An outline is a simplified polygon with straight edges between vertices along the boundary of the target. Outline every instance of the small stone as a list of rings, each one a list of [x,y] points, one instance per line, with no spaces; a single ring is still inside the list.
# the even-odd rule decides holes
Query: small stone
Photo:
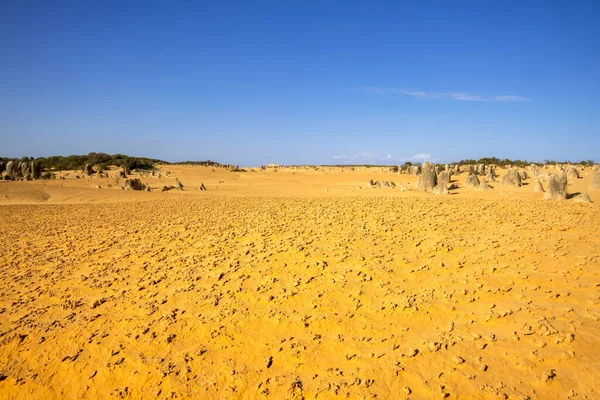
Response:
[[[465,362],[465,361],[462,357],[458,356],[453,356],[452,359],[453,363],[457,365],[459,365]]]
[[[586,193],[581,193],[576,196],[573,199],[574,202],[591,203],[591,200],[588,194]]]
[[[547,382],[551,380],[556,377],[556,374],[554,369],[552,369],[545,371],[542,375],[542,380],[543,382]]]

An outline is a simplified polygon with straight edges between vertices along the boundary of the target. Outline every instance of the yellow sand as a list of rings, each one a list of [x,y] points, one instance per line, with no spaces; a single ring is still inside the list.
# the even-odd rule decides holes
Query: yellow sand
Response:
[[[502,188],[496,183],[490,193],[462,187],[443,197],[413,191],[417,177],[381,172],[317,172],[287,171],[231,172],[213,168],[162,166],[162,173],[173,171],[167,178],[143,177],[155,190],[151,193],[119,190],[114,170],[109,178],[76,179],[73,171],[62,181],[0,182],[1,272],[0,311],[0,398],[38,399],[159,398],[239,399],[246,398],[332,398],[589,399],[600,398],[600,191],[590,191],[593,204],[543,201],[541,193],[532,193],[533,179],[521,188]],[[586,192],[592,172],[586,170],[582,179],[569,183],[569,193]],[[369,179],[395,181],[397,188],[367,189]],[[185,186],[185,191],[159,192],[163,185],[174,185],[177,176]],[[452,178],[460,186],[465,174]],[[413,190],[400,192],[401,182]],[[197,190],[202,182],[208,191]]]

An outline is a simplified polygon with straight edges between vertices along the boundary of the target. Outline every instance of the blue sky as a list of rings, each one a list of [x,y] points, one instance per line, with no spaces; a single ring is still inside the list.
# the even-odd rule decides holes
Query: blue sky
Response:
[[[546,159],[600,159],[600,1],[502,1],[312,2],[74,1],[69,2],[4,0],[0,4],[0,155],[13,157],[83,154],[93,151],[155,157],[171,161],[208,159],[241,165],[280,164],[394,163],[426,159],[442,162],[491,156],[539,161]]]

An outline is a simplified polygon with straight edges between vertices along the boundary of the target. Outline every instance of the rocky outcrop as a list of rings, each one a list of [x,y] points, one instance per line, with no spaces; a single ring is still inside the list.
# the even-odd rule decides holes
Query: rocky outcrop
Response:
[[[580,193],[580,194],[574,197],[573,200],[574,202],[591,203],[591,200],[588,194],[586,193]]]
[[[428,192],[432,192],[434,188],[437,184],[437,177],[434,166],[433,164],[426,162],[421,166],[421,174],[418,180],[417,185],[417,189],[423,191]]]
[[[468,187],[476,188],[480,186],[480,182],[476,174],[474,173],[468,175],[465,181],[465,186]]]
[[[536,178],[533,188],[533,192],[545,192],[545,191],[540,180],[541,179]]]
[[[600,168],[595,168],[589,185],[589,189],[592,190],[600,190]]]
[[[11,160],[7,162],[6,167],[6,176],[10,178],[11,179],[13,179],[14,169],[14,162]]]
[[[567,177],[565,173],[558,175],[553,175],[549,178],[546,192],[543,198],[546,200],[562,200],[566,199],[567,193]]]
[[[572,166],[569,166],[566,171],[567,178],[570,180],[575,180],[580,178],[580,176],[579,172],[576,167]]]
[[[40,162],[32,161],[30,165],[30,168],[31,172],[30,172],[32,179],[36,180],[41,178],[41,176],[42,170]]]
[[[480,184],[477,188],[477,190],[482,191],[490,191],[494,189],[490,186],[489,186],[487,182],[483,181],[482,180]]]
[[[29,171],[29,163],[23,161],[19,163],[19,167],[20,175],[23,179],[27,180],[31,180],[30,174]]]
[[[133,178],[135,179],[129,179],[125,181],[123,188],[126,190],[133,190],[144,191],[142,190],[150,191],[150,187],[144,183],[138,178]]]
[[[522,184],[521,176],[518,171],[518,170],[514,168],[510,168],[504,176],[503,176],[501,180],[501,186],[516,187],[520,187]]]
[[[438,186],[440,184],[448,185],[450,182],[451,174],[449,170],[445,170],[445,171],[440,172],[437,177]]]
[[[94,172],[92,168],[91,164],[87,163],[88,164],[85,164],[83,171],[82,170],[84,176],[91,176]]]

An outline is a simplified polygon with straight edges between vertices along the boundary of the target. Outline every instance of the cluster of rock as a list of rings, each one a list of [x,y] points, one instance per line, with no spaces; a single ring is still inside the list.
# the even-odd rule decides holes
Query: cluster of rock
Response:
[[[369,182],[369,186],[374,189],[383,187],[394,188],[396,187],[396,184],[392,181],[381,181],[383,182],[374,181],[372,178]]]
[[[176,180],[175,185],[163,186],[162,190],[161,191],[163,192],[168,191],[173,189],[177,189],[183,191],[184,187],[184,186],[178,178],[174,179]],[[206,189],[203,184],[202,183],[200,190],[206,190]],[[201,188],[203,188],[204,186],[204,189]]]
[[[138,178],[133,178],[135,179],[127,179],[124,184],[122,188],[126,190],[148,191],[152,191],[149,185],[144,183]]]
[[[197,162],[193,162],[173,163],[166,164],[162,163],[156,163],[155,166],[201,166],[219,169],[234,170],[239,169],[239,165],[225,164],[221,164],[216,162],[210,161],[201,161]]]
[[[36,180],[41,178],[42,169],[40,164],[34,161],[27,162],[23,161],[16,161],[10,160],[5,164],[0,160],[0,176],[3,172],[5,173],[3,179],[6,180]]]
[[[402,174],[418,175],[421,173],[421,169],[419,166],[415,166],[409,165],[411,166],[402,166],[398,168],[398,172]]]
[[[543,200],[564,200],[568,198],[567,187],[569,180],[575,180],[581,178],[578,170],[572,166],[568,166],[565,168],[561,168],[558,173],[535,171],[537,174],[532,191],[537,192],[544,193]],[[589,187],[589,190],[600,189],[600,170],[595,168]],[[588,203],[592,201],[587,193],[578,193],[572,197],[574,202],[584,202]],[[546,185],[545,189],[542,181]]]
[[[436,166],[426,161],[421,167],[421,171],[416,186],[417,190],[432,193],[438,195],[448,194],[449,190],[448,185],[449,185],[452,173],[448,166],[443,170],[438,173]]]

